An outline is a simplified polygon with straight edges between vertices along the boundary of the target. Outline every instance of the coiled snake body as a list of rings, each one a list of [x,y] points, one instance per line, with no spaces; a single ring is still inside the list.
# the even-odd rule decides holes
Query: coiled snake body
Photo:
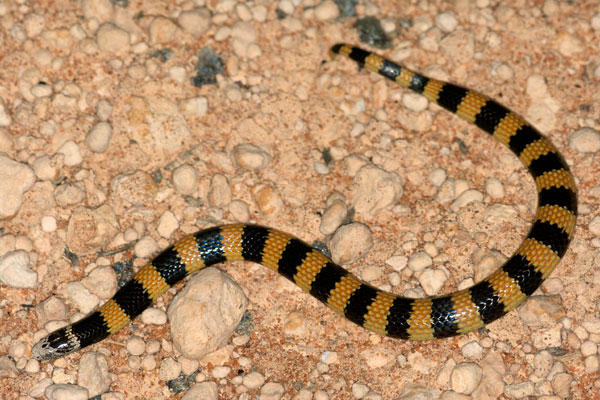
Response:
[[[278,272],[349,320],[379,334],[397,338],[420,340],[447,337],[475,330],[513,310],[537,289],[565,254],[575,228],[577,201],[574,180],[565,162],[554,146],[522,118],[496,102],[474,91],[423,76],[362,49],[339,43],[331,48],[332,55],[341,54],[423,96],[489,133],[515,153],[534,178],[538,193],[538,206],[534,222],[528,234],[515,253],[493,274],[470,288],[440,297],[414,299],[401,297],[378,289],[363,282],[314,248],[290,235],[274,229],[245,224],[227,225],[203,230],[183,239],[164,251],[145,266],[105,304],[84,319],[49,334],[32,348],[32,355],[39,360],[60,357],[102,340],[125,326],[175,283],[193,272],[214,264],[230,260],[243,260],[257,262]]]

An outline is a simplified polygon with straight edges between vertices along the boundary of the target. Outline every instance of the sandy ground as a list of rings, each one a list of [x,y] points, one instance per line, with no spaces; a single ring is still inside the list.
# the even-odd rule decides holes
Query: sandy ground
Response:
[[[455,1],[358,2],[357,16],[379,19],[390,41],[387,49],[361,44],[354,17],[342,17],[332,1],[155,1],[105,2],[15,0],[0,2],[0,96],[1,150],[12,160],[32,167],[36,177],[25,187],[12,176],[6,193],[17,193],[15,209],[2,209],[2,255],[24,249],[37,276],[31,289],[0,282],[0,400],[40,397],[49,383],[77,383],[79,353],[58,361],[39,363],[28,355],[44,324],[33,308],[54,294],[66,307],[67,317],[81,310],[64,284],[82,280],[94,268],[132,261],[135,269],[150,258],[150,254],[205,226],[245,219],[292,233],[309,242],[329,240],[320,230],[321,216],[333,192],[351,208],[357,196],[356,162],[370,162],[399,176],[404,195],[380,211],[352,213],[351,219],[368,225],[374,241],[365,258],[346,267],[375,284],[401,294],[424,295],[416,273],[390,262],[425,251],[432,259],[431,271],[444,271],[438,294],[451,293],[511,254],[527,231],[537,203],[533,181],[512,154],[473,127],[434,105],[423,105],[402,89],[342,58],[329,61],[329,47],[339,41],[363,46],[426,74],[472,88],[493,97],[532,122],[555,143],[571,167],[578,183],[580,215],[575,239],[560,265],[527,305],[480,331],[447,340],[408,342],[379,337],[347,322],[266,268],[239,263],[222,267],[247,291],[252,322],[245,334],[237,332],[218,356],[208,361],[183,360],[172,347],[168,325],[134,323],[135,334],[159,348],[148,356],[133,356],[123,347],[133,330],[127,329],[92,349],[106,354],[109,389],[102,398],[153,399],[180,398],[187,392],[173,393],[165,381],[171,367],[198,382],[216,382],[218,398],[385,399],[599,398],[600,292],[598,221],[594,222],[599,196],[598,99],[600,91],[600,6],[597,1]],[[469,188],[483,193],[482,199],[466,211],[454,212],[432,179],[436,170],[458,190]],[[211,48],[225,64],[215,84],[192,86],[199,51]],[[234,148],[244,142],[259,147],[269,163],[255,171],[236,160]],[[74,217],[103,206],[105,214],[89,217],[92,232],[68,228]],[[199,178],[174,185],[172,172],[184,164],[192,166]],[[509,212],[494,221],[485,214],[495,204],[506,205]],[[274,387],[243,380],[254,370]],[[115,178],[137,171],[140,175],[119,185]],[[155,307],[166,310],[172,292],[159,300]],[[304,329],[291,329],[286,323],[297,317]],[[228,367],[224,377],[213,371],[215,363]],[[187,21],[181,13],[200,11]],[[103,121],[99,132],[89,133]]]

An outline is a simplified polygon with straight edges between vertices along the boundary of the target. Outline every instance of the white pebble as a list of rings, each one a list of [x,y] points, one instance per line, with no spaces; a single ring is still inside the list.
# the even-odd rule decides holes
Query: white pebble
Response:
[[[106,121],[111,117],[112,113],[112,105],[106,100],[103,99],[98,101],[96,105],[96,114],[99,120],[102,121]]]
[[[331,239],[330,246],[333,260],[340,264],[346,264],[354,262],[366,256],[373,244],[373,239],[371,231],[365,224],[354,222],[340,227],[336,231]]]
[[[105,122],[99,122],[91,128],[86,137],[86,142],[88,147],[92,152],[99,153],[103,153],[107,150],[110,140],[112,136],[112,127],[109,123]]]
[[[277,400],[281,399],[284,393],[284,386],[279,383],[275,382],[268,382],[261,388],[261,392],[259,400]]]
[[[12,121],[10,114],[3,99],[1,97],[0,99],[0,127],[5,127],[10,125]]]
[[[44,393],[48,400],[87,400],[89,396],[88,389],[77,385],[71,384],[54,384],[47,387],[46,388]]]
[[[425,293],[429,296],[437,294],[446,281],[448,277],[446,271],[442,269],[438,269],[426,268],[418,275],[418,280]]]
[[[99,49],[102,51],[113,53],[128,51],[130,44],[130,33],[110,23],[106,23],[101,25],[96,34],[96,39]]]
[[[595,216],[590,222],[588,225],[588,228],[594,235],[599,236],[600,236],[600,216]]]
[[[572,133],[569,137],[569,147],[575,151],[581,153],[594,153],[600,151],[600,132],[594,129],[588,127],[584,127]]]
[[[162,325],[166,324],[167,320],[167,313],[162,310],[153,307],[149,307],[141,313],[141,321],[145,324]]]
[[[172,180],[175,190],[179,193],[183,195],[190,195],[195,192],[199,184],[198,177],[198,173],[195,168],[188,164],[183,164],[185,165],[180,166],[173,170],[172,175]]]
[[[395,271],[401,271],[406,267],[408,263],[408,259],[406,256],[396,255],[391,257],[386,260],[386,264],[390,265]]]
[[[461,208],[473,202],[481,202],[483,199],[483,194],[475,189],[469,189],[461,193],[453,202],[450,207],[452,211],[457,211]]]
[[[428,267],[432,266],[432,259],[430,255],[425,252],[421,251],[412,254],[408,260],[408,266],[411,270],[416,272],[421,271]]]
[[[182,83],[186,81],[186,71],[184,67],[179,65],[171,66],[168,70],[168,76],[175,81],[179,83]]]
[[[270,155],[260,148],[250,143],[243,143],[238,145],[233,149],[232,154],[233,158],[238,165],[246,170],[257,171],[265,168],[271,159]]]
[[[413,93],[407,93],[402,96],[402,101],[404,106],[410,110],[415,112],[419,112],[424,111],[427,107],[429,102],[426,98],[419,94]]]
[[[339,16],[339,9],[335,2],[331,0],[325,0],[315,8],[315,15],[316,19],[322,21],[334,19]]]
[[[204,8],[200,8],[187,11],[181,12],[178,17],[178,22],[185,32],[189,33],[195,37],[199,37],[203,35],[210,28],[211,22],[211,13],[208,9]]]
[[[184,99],[179,102],[179,106],[184,113],[190,115],[199,116],[197,117],[204,116],[207,112],[208,106],[206,97],[196,97]]]
[[[502,183],[499,179],[495,178],[488,178],[486,181],[485,185],[485,189],[488,194],[491,198],[498,199],[504,197],[504,188]]]
[[[435,168],[429,175],[429,182],[433,185],[437,187],[441,186],[446,179],[447,175],[446,171],[442,168]]]
[[[163,237],[169,239],[174,232],[179,228],[179,222],[175,216],[170,210],[167,210],[160,216],[157,228],[157,232]]]
[[[159,371],[158,376],[160,380],[164,381],[168,381],[174,379],[178,377],[181,371],[181,365],[178,361],[171,357],[169,357],[162,360]]]
[[[483,352],[483,348],[479,343],[475,341],[471,341],[462,346],[461,351],[463,355],[464,356],[468,359],[480,359],[482,356]]]
[[[475,391],[481,380],[482,376],[482,369],[477,364],[471,363],[459,363],[453,370],[451,374],[451,388],[456,392],[469,395]]]
[[[435,23],[438,28],[445,32],[451,32],[455,30],[458,24],[456,18],[450,13],[446,12],[442,13],[436,15],[435,19]]]
[[[9,286],[15,288],[26,288],[33,289],[38,286],[37,277],[38,277],[37,273],[30,268],[30,261],[29,254],[23,250],[15,250],[7,253],[0,257],[0,281]]]
[[[55,232],[57,228],[57,222],[55,217],[46,215],[42,217],[41,222],[41,226],[43,231],[46,232]]]
[[[257,389],[263,385],[265,380],[264,376],[261,374],[257,372],[250,372],[250,373],[244,376],[243,379],[243,385],[247,388],[252,390],[253,389]]]
[[[57,152],[64,155],[64,161],[65,165],[70,166],[75,166],[79,164],[84,160],[80,152],[78,145],[72,140],[68,140],[59,148]]]
[[[137,257],[144,258],[150,257],[150,256],[155,254],[158,250],[158,246],[155,240],[151,237],[145,236],[138,241],[134,247],[134,252]]]
[[[126,340],[126,342],[125,347],[130,354],[136,356],[142,355],[144,352],[146,347],[143,339],[137,336],[129,336]]]
[[[225,378],[230,372],[231,368],[224,366],[216,366],[212,369],[211,374],[214,378],[219,379]]]

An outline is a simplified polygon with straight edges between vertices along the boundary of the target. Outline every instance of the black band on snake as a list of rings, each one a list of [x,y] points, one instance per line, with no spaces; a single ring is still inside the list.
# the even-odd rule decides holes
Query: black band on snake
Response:
[[[534,178],[538,193],[538,207],[532,227],[514,254],[493,274],[470,288],[439,297],[415,299],[401,297],[370,286],[312,247],[288,234],[269,228],[245,224],[227,225],[200,231],[183,239],[164,251],[145,266],[105,304],[84,319],[50,334],[33,347],[32,355],[40,360],[60,357],[102,340],[125,326],[175,283],[197,270],[229,260],[244,260],[259,263],[278,272],[341,315],[364,328],[389,337],[418,340],[448,337],[478,329],[511,311],[535,291],[561,260],[572,238],[575,227],[577,203],[575,183],[567,165],[555,147],[534,128],[516,114],[494,101],[474,91],[426,77],[369,52],[349,45],[338,44],[331,48],[332,55],[341,54],[423,96],[487,132],[515,153]]]

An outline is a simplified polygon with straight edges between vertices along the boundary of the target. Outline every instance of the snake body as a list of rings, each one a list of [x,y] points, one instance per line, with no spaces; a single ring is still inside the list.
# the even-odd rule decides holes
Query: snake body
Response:
[[[332,55],[341,54],[417,93],[477,126],[497,139],[515,153],[534,178],[538,193],[538,207],[532,227],[514,254],[489,277],[469,288],[445,296],[415,299],[401,297],[378,289],[364,282],[309,245],[286,233],[274,229],[248,224],[225,225],[200,231],[177,242],[146,265],[104,305],[83,319],[49,334],[32,348],[32,355],[39,360],[60,357],[97,342],[121,329],[178,281],[194,272],[214,264],[232,260],[244,260],[259,263],[281,274],[341,315],[364,328],[389,337],[418,340],[448,337],[477,329],[513,310],[537,289],[562,258],[574,233],[577,203],[574,179],[557,149],[533,127],[516,114],[482,94],[448,83],[426,77],[372,53],[353,46],[339,44],[332,47]]]

